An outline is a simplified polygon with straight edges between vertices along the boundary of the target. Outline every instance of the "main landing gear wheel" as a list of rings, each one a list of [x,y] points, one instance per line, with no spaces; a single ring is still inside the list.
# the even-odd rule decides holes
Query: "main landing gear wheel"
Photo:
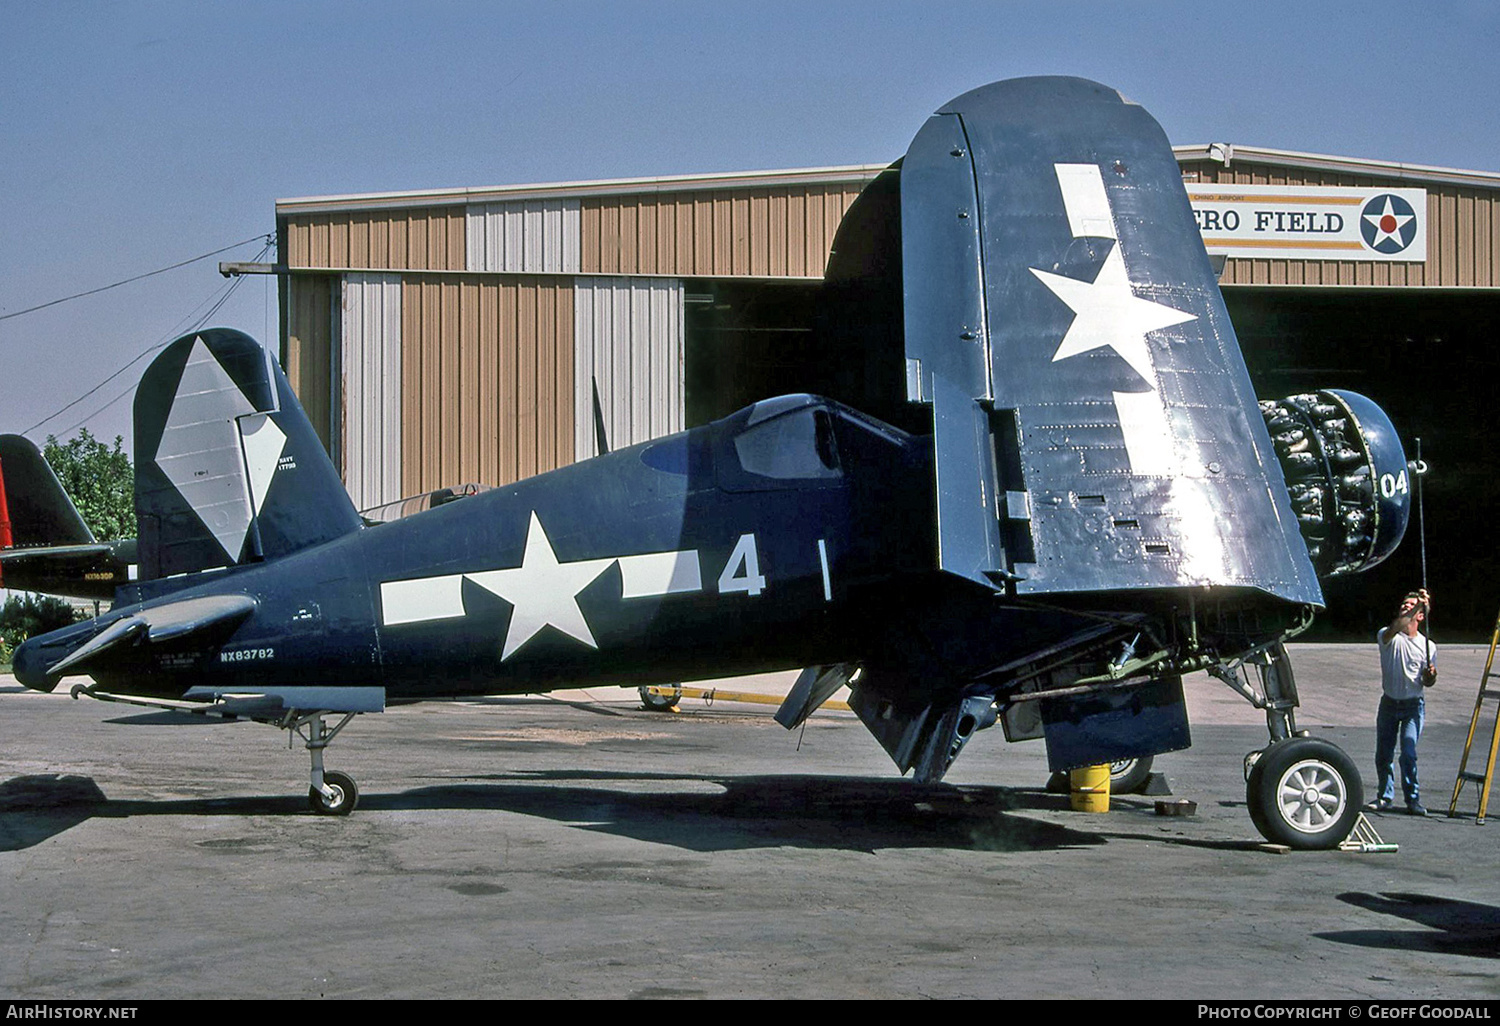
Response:
[[[1298,850],[1335,849],[1349,834],[1363,804],[1363,784],[1351,758],[1341,749],[1322,739],[1295,737],[1276,742],[1263,751],[1250,770],[1247,785],[1247,803],[1253,824],[1266,839]]]
[[[330,771],[323,774],[324,785],[334,793],[332,799],[314,786],[309,789],[309,804],[313,811],[319,814],[341,816],[350,814],[356,807],[358,800],[358,790],[353,778],[341,772]]]
[[[1110,789],[1112,794],[1120,795],[1138,793],[1145,785],[1152,769],[1153,759],[1150,755],[1142,757],[1117,761],[1110,764]]]

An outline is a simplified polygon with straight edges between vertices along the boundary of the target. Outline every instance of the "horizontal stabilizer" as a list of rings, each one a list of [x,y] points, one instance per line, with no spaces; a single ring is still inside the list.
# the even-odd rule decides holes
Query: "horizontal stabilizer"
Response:
[[[5,550],[0,552],[0,585],[14,590],[87,599],[109,600],[115,597],[117,586],[131,580],[134,560],[134,539],[115,542]]]
[[[159,643],[184,638],[190,635],[211,630],[232,628],[249,616],[256,606],[255,600],[245,595],[221,595],[189,599],[139,611],[115,621],[62,659],[46,668],[46,676],[55,678],[65,674],[86,672],[124,649],[146,641]],[[18,649],[16,666],[19,676],[25,661]],[[48,635],[34,640],[43,642]]]
[[[803,670],[775,714],[776,721],[788,729],[794,729],[802,723],[841,687],[847,684],[857,668],[857,663],[840,663],[831,665],[807,667]]]
[[[188,701],[211,702],[225,706],[227,713],[241,715],[260,715],[260,712],[237,712],[235,706],[248,710],[295,711],[312,711],[342,713],[362,713],[383,712],[385,708],[385,689],[381,687],[359,686],[256,686],[252,688],[238,687],[197,687],[189,689],[183,697]]]
[[[195,713],[246,719],[279,720],[289,712],[345,713],[384,712],[386,689],[378,687],[257,687],[253,689],[205,688],[190,688],[180,700],[113,693],[79,685],[72,690],[75,698],[86,696],[99,700],[173,712]]]

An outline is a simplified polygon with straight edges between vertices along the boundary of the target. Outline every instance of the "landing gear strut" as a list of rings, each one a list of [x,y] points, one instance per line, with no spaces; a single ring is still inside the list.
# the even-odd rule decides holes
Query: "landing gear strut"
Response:
[[[353,777],[341,772],[324,770],[323,752],[340,730],[352,720],[356,713],[346,713],[336,725],[330,728],[325,725],[323,712],[303,713],[293,711],[282,725],[302,738],[311,756],[311,784],[309,792],[309,806],[317,814],[344,816],[354,811],[358,801],[358,789]]]

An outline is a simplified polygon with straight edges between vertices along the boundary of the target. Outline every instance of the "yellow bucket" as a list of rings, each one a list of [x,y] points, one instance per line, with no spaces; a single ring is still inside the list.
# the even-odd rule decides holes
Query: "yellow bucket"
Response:
[[[1070,771],[1071,797],[1071,807],[1074,811],[1104,813],[1109,812],[1110,784],[1110,766],[1106,764],[1079,768]]]

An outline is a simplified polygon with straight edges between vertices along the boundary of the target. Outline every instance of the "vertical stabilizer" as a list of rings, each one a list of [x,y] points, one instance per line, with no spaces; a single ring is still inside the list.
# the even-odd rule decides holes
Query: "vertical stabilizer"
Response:
[[[94,543],[93,536],[41,452],[33,442],[21,435],[0,434],[0,473],[4,473],[5,501],[10,527],[11,544],[18,547],[80,545]]]
[[[139,563],[142,580],[219,567],[273,559],[360,529],[361,522],[342,483],[279,366],[261,346],[242,332],[221,328],[196,332],[174,341],[148,368],[137,392],[134,409],[136,457],[135,501],[140,531]]]

